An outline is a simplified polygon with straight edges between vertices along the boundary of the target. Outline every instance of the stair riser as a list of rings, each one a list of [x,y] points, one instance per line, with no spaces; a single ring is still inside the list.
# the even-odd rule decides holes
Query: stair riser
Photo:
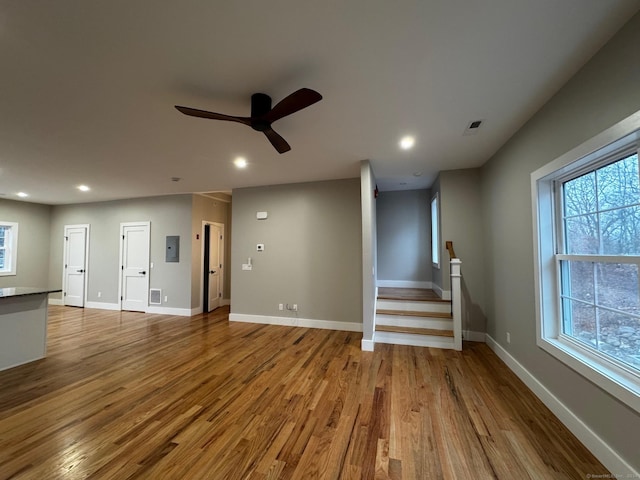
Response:
[[[421,317],[410,316],[392,315],[376,314],[376,325],[399,326],[404,327],[425,328],[443,330],[453,330],[453,321],[450,319]]]
[[[375,332],[375,342],[380,343],[404,345],[448,349],[454,349],[455,346],[453,338],[424,335],[419,335],[391,332]]]
[[[420,302],[416,301],[377,299],[376,308],[384,310],[396,310],[411,311],[426,312],[449,313],[451,312],[451,305],[447,302],[432,302],[424,301]]]

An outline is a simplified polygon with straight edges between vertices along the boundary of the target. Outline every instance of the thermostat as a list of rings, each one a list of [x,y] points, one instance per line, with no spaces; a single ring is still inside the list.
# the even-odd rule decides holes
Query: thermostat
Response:
[[[267,219],[268,215],[268,212],[264,211],[260,212],[257,212],[256,217],[258,220],[262,220]]]

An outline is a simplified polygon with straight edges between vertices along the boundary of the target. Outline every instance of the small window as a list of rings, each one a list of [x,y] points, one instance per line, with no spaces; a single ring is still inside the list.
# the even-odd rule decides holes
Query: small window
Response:
[[[531,174],[533,199],[537,329],[539,346],[640,413],[640,166],[638,152],[640,137],[640,116],[636,114]]]
[[[439,210],[438,193],[431,199],[431,230],[432,250],[431,248],[432,256],[432,264],[436,267],[440,268],[440,248],[439,225]]]
[[[0,221],[0,276],[16,275],[17,248],[18,246],[18,223]]]

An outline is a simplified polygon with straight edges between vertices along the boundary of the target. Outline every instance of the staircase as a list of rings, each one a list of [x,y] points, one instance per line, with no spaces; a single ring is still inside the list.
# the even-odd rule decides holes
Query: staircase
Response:
[[[378,293],[375,327],[375,342],[384,343],[452,349],[456,349],[451,301],[439,298],[433,290],[421,289],[386,288],[380,287]]]

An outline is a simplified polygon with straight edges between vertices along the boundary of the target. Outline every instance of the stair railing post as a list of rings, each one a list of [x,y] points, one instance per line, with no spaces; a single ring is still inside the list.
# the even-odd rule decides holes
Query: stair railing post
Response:
[[[450,263],[451,293],[454,339],[455,350],[462,351],[462,315],[461,292],[461,260],[457,258],[451,258]]]

